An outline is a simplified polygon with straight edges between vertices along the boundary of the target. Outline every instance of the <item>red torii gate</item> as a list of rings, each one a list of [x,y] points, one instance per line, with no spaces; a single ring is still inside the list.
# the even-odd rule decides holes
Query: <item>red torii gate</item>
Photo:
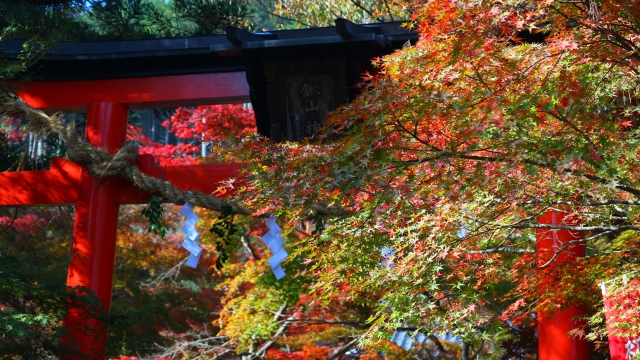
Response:
[[[0,172],[0,206],[15,206],[57,204],[75,204],[76,208],[73,236],[72,257],[68,271],[67,286],[84,286],[94,291],[107,309],[110,309],[119,204],[148,202],[151,194],[135,187],[125,179],[114,177],[98,180],[89,175],[87,170],[69,160],[56,158],[48,171]],[[128,109],[168,106],[248,102],[249,90],[244,72],[221,73],[120,79],[56,82],[35,82],[23,84],[16,92],[28,105],[48,111],[87,112],[86,141],[113,154],[125,144]],[[147,155],[138,157],[137,164],[142,173],[167,180],[182,190],[198,190],[205,194],[212,193],[220,182],[238,174],[241,164],[223,164],[188,166],[154,166],[152,157]],[[70,312],[64,322],[71,329],[68,339],[80,345],[80,351],[85,354],[95,354],[94,358],[105,358],[106,332],[95,336],[84,334],[76,329],[84,320],[79,312]]]

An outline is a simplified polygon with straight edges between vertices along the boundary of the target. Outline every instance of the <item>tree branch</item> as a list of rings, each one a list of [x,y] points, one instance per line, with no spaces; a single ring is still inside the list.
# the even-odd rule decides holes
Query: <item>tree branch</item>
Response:
[[[521,254],[526,253],[533,253],[537,252],[533,249],[521,249],[506,247],[497,247],[499,248],[494,248],[482,250],[469,250],[465,251],[468,253],[475,254],[481,254],[502,253],[517,253]]]
[[[17,217],[18,212],[18,208],[16,206],[14,209],[14,214],[11,221],[7,226],[7,227],[0,226],[3,229],[0,231],[0,235],[1,234],[6,231],[13,226],[14,223]]]
[[[432,340],[440,352],[445,353],[443,354],[448,354],[448,352],[440,341],[434,334],[428,336],[429,339]]]
[[[275,342],[273,338],[276,338],[282,334],[286,329],[289,325],[290,321],[288,319],[282,323],[280,327],[273,336],[272,340],[267,341],[256,353],[249,356],[249,359],[253,359],[262,358],[265,356],[266,352]],[[284,313],[287,307],[287,303],[284,303],[277,312],[274,317],[274,321],[278,321],[279,317]]]
[[[565,201],[561,200],[551,201],[550,204],[559,205],[581,206],[586,207],[593,207],[611,205],[629,205],[636,206],[640,205],[640,201],[626,200],[614,199],[610,199],[610,200],[590,202],[578,201]],[[541,204],[544,202],[537,202],[529,201],[529,202],[522,203],[526,205]]]
[[[319,324],[326,324],[343,325],[347,325],[359,327],[370,327],[370,325],[362,322],[340,321],[332,321],[321,319],[315,319],[291,319],[283,320],[292,323],[296,323]]]
[[[248,250],[254,260],[259,260],[259,258],[247,240],[244,235],[242,236],[241,237],[241,242],[244,247]]]
[[[379,17],[375,17],[375,16],[370,10],[366,8],[357,0],[350,0],[355,6],[361,9],[367,13],[370,17],[377,20],[378,21],[382,21],[384,20]]]
[[[355,337],[354,339],[339,349],[333,354],[325,360],[334,360],[338,358],[344,354],[351,348],[356,344],[360,337]]]
[[[480,344],[478,350],[474,352],[474,354],[469,358],[472,359],[477,359],[477,357],[483,348],[485,340],[483,339],[482,339]]]
[[[431,161],[449,159],[460,159],[485,162],[504,162],[511,163],[518,162],[543,168],[550,170],[554,172],[558,172],[558,170],[554,168],[553,164],[544,163],[537,161],[525,159],[516,159],[504,157],[492,156],[471,155],[463,153],[457,153],[453,151],[436,150],[437,154],[436,155],[415,160],[403,161],[402,163],[406,165],[410,165],[426,163]],[[639,198],[640,198],[640,190],[628,185],[617,183],[617,180],[610,180],[594,175],[586,174],[569,169],[563,169],[562,172],[578,177],[582,176],[587,179],[604,185],[608,185],[612,184],[612,187],[619,190],[627,192]]]
[[[284,20],[296,22],[306,27],[312,27],[312,25],[303,22],[297,19],[286,17],[275,13],[268,9],[268,8],[264,3],[262,0],[256,0],[259,5],[263,8],[265,12],[271,16],[273,16]]]
[[[540,269],[544,269],[550,265],[557,257],[559,254],[567,249],[572,245],[578,243],[586,243],[586,242],[605,235],[611,233],[609,232],[603,232],[587,238],[577,240],[573,240],[566,243],[565,243],[563,247],[555,251],[554,255],[544,264],[537,268]]]
[[[543,224],[523,223],[525,224],[499,225],[503,228],[526,229],[543,229],[558,230],[581,231],[585,232],[586,231],[617,232],[619,231],[630,230],[640,231],[640,226],[634,225],[606,226],[581,226],[561,225]]]

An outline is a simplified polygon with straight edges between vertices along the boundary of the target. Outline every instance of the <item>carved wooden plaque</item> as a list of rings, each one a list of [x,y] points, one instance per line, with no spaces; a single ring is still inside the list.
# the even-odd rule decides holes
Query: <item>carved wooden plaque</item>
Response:
[[[271,127],[270,132],[271,138],[277,141],[297,141],[304,138],[313,136],[324,123],[329,112],[348,101],[347,85],[345,71],[345,57],[326,57],[324,58],[306,58],[283,60],[263,60],[267,85],[267,98]]]

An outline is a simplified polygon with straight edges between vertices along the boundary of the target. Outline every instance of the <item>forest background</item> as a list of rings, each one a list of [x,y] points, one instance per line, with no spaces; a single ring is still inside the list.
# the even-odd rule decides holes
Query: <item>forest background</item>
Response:
[[[286,278],[276,282],[264,260],[265,250],[257,237],[267,231],[259,218],[202,212],[201,227],[215,229],[203,239],[210,255],[196,272],[180,268],[179,236],[170,224],[166,241],[146,232],[147,224],[136,209],[123,209],[116,273],[113,311],[110,318],[110,355],[163,351],[162,356],[264,356],[273,358],[386,357],[463,358],[527,358],[535,355],[536,311],[553,312],[577,303],[589,311],[588,327],[575,329],[574,335],[589,338],[595,358],[607,356],[607,333],[598,283],[631,275],[638,269],[638,170],[637,89],[640,34],[640,9],[634,1],[437,1],[344,2],[344,7],[312,7],[303,2],[256,3],[254,9],[271,11],[276,27],[325,25],[338,16],[361,22],[404,19],[420,33],[419,42],[376,62],[381,71],[366,78],[361,97],[331,117],[322,136],[295,144],[273,144],[254,135],[240,139],[237,134],[252,133],[250,108],[239,106],[205,107],[172,111],[171,131],[187,139],[179,149],[154,144],[132,125],[130,136],[163,161],[194,161],[185,156],[204,133],[214,139],[214,155],[204,161],[237,160],[248,162],[247,183],[233,200],[252,209],[256,215],[272,213],[279,218],[292,256],[285,264]],[[46,356],[62,351],[57,344],[66,289],[63,283],[66,251],[69,247],[70,209],[56,208],[18,214],[18,209],[4,210],[2,237],[7,278],[3,279],[3,320],[16,335],[0,344],[15,354]],[[136,17],[116,25],[101,24],[101,16],[87,14],[84,2],[56,6],[34,7],[53,20],[45,28],[58,31],[37,33],[38,24],[21,27],[20,20],[4,26],[5,35],[25,33],[33,38],[20,62],[2,62],[5,79],[23,74],[52,40],[102,39],[112,32],[120,36],[187,35],[208,28],[196,16]],[[555,260],[567,248],[536,256],[534,240],[537,229],[560,229],[584,232],[587,257],[563,264]],[[24,135],[17,120],[7,119],[5,137],[6,169],[28,169],[38,165],[17,141]],[[638,333],[638,307],[619,302],[624,316],[607,331],[622,335]],[[398,330],[429,335],[422,345],[406,352],[386,341]],[[567,213],[564,224],[542,225],[536,220],[548,209]],[[256,28],[239,9],[216,23]],[[94,2],[94,11],[104,4],[124,5],[108,22],[136,11],[131,2]],[[620,294],[637,299],[637,283],[622,289]],[[174,208],[166,206],[167,224],[179,222]],[[64,147],[52,137],[50,154],[63,154]],[[457,345],[443,340],[446,333],[456,337]],[[177,14],[179,7],[156,6]],[[214,265],[222,257],[227,257],[221,269]],[[91,19],[74,26],[85,15]],[[51,274],[51,283],[40,274]]]

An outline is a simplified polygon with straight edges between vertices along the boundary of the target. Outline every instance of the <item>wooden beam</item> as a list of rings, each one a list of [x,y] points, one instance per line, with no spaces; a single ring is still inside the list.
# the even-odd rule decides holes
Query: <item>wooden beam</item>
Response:
[[[99,102],[109,102],[125,104],[129,109],[142,108],[216,104],[249,102],[249,87],[247,83],[245,72],[230,72],[226,73],[202,74],[189,75],[97,80],[34,82],[19,84],[15,92],[20,97],[27,103],[33,107],[52,111],[73,112],[83,112],[88,104]]]
[[[54,204],[61,205],[73,205],[77,201],[78,195],[78,187],[82,170],[80,166],[66,159],[58,158],[54,158],[51,164],[50,170],[40,171],[0,172],[0,206],[50,205]]]
[[[82,167],[66,159],[60,158],[54,158],[50,170],[42,171],[0,172],[0,206],[74,205],[78,197],[78,188]],[[198,191],[208,195],[216,191],[223,182],[231,178],[237,178],[244,164],[239,163],[192,165],[166,166],[155,166],[153,156],[144,154],[139,156],[137,164],[142,173],[161,179],[167,180],[183,191]],[[122,177],[116,190],[116,202],[122,204],[139,204],[148,202],[152,194],[138,188]],[[229,193],[218,193],[214,195],[222,196]]]
[[[192,165],[154,166],[154,161],[152,155],[139,155],[137,165],[142,173],[151,176],[169,181],[175,186],[181,190],[186,191],[199,191],[206,195],[210,195],[219,188],[223,181],[233,178],[237,178],[244,164],[238,163],[214,164]],[[124,183],[118,188],[116,201],[121,204],[127,204],[144,203],[148,202],[152,194],[136,187],[132,184],[128,182]],[[214,195],[221,196],[227,194],[225,193],[218,193]]]

